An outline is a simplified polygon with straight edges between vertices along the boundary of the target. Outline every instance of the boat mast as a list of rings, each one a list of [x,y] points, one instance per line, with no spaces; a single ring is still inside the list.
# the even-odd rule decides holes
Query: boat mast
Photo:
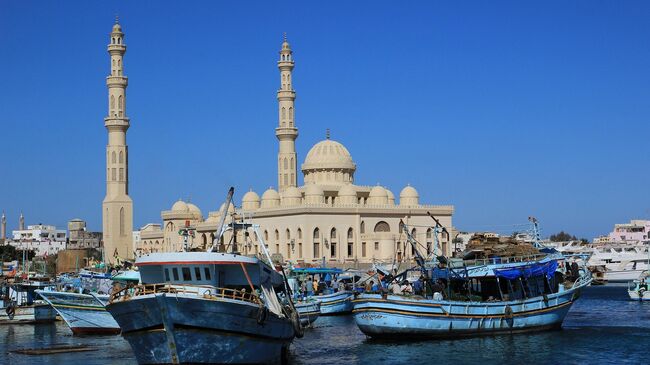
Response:
[[[220,213],[220,220],[216,231],[217,235],[214,240],[206,250],[208,252],[213,252],[215,247],[216,247],[215,242],[220,242],[222,236],[225,231],[225,227],[224,225],[227,212],[231,203],[234,192],[234,187],[230,187],[227,194],[226,200],[222,209]]]

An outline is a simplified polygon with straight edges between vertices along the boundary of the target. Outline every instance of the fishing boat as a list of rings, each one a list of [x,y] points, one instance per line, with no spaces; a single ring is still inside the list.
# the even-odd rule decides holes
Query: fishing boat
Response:
[[[222,213],[222,220],[217,229],[217,237],[205,252],[188,252],[152,253],[137,257],[135,264],[140,270],[141,284],[123,289],[111,295],[107,309],[113,316],[122,329],[122,335],[129,343],[138,362],[143,364],[182,363],[258,363],[280,362],[286,356],[292,339],[303,334],[298,314],[292,304],[285,277],[275,270],[257,225],[238,223],[230,223],[227,228],[245,233],[252,229],[259,239],[264,258],[243,256],[235,252],[214,252],[220,245],[214,243],[219,241],[226,229],[221,227],[232,196],[232,187]],[[288,298],[287,305],[280,304]],[[233,234],[232,239],[236,240],[237,234]],[[236,241],[230,247],[237,247]]]
[[[355,283],[346,283],[340,280],[339,285],[332,285],[333,279],[345,272],[343,270],[335,268],[295,268],[291,270],[291,275],[299,278],[300,281],[307,281],[307,289],[306,298],[316,300],[320,302],[320,315],[334,315],[351,313],[352,309],[352,300],[354,296],[354,291],[349,287]],[[315,292],[311,280],[316,279],[318,284]]]
[[[46,282],[22,282],[3,286],[0,290],[0,324],[27,324],[52,322],[56,320],[56,312],[47,302],[37,299],[36,290],[45,288],[54,284]]]
[[[407,238],[416,254],[416,260],[424,282],[424,292],[420,295],[390,294],[386,292],[360,294],[354,302],[353,316],[362,333],[374,338],[397,338],[418,337],[443,338],[492,334],[525,332],[559,328],[571,306],[580,295],[581,289],[590,284],[591,276],[586,267],[576,269],[576,263],[566,264],[561,253],[539,247],[538,254],[521,256],[499,257],[471,260],[455,260],[438,256],[430,266],[419,252],[417,243],[410,233],[403,221]]]
[[[116,334],[120,333],[120,327],[109,312],[106,311],[105,305],[109,298],[108,295],[100,295],[82,294],[80,293],[40,290],[35,291],[57,312],[70,328],[74,335],[105,334]]]
[[[650,280],[650,271],[644,271],[639,277],[639,278],[633,281],[628,284],[628,293],[629,297],[633,300],[646,301],[650,301],[650,292],[649,288]]]
[[[300,322],[302,326],[310,326],[319,316],[321,312],[321,302],[317,300],[311,299],[307,299],[303,301],[295,301],[295,307],[298,312],[300,318]]]

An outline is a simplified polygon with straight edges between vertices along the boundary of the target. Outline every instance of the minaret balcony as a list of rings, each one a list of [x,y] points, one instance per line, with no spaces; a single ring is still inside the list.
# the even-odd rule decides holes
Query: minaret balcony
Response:
[[[278,100],[294,100],[296,97],[296,92],[293,90],[283,90],[281,89],[277,91],[277,96]]]
[[[126,46],[123,44],[109,44],[108,47],[108,52],[111,54],[115,53],[119,53],[122,54],[126,52]]]
[[[275,129],[275,133],[278,139],[281,140],[287,140],[291,139],[295,140],[297,138],[298,134],[298,129],[294,127],[279,127]]]
[[[127,117],[106,117],[104,118],[105,122],[105,127],[109,129],[115,128],[118,129],[127,129],[130,125],[129,118]]]
[[[124,76],[107,76],[106,78],[106,82],[107,86],[112,87],[119,87],[126,88],[128,85],[128,77]]]

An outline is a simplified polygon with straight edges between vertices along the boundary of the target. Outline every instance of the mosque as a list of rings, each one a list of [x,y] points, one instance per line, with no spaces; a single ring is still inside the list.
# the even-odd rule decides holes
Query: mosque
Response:
[[[260,196],[254,191],[245,192],[238,207],[231,203],[227,210],[228,217],[242,218],[260,225],[260,233],[272,253],[283,260],[302,265],[318,265],[324,262],[329,266],[362,267],[375,261],[411,260],[413,253],[399,224],[401,219],[411,227],[412,233],[423,246],[422,252],[450,255],[450,237],[446,234],[440,234],[437,241],[434,237],[433,222],[428,212],[434,215],[451,233],[453,205],[425,205],[420,203],[418,191],[408,184],[400,191],[398,202],[390,190],[382,186],[365,186],[355,184],[354,176],[357,166],[347,148],[342,144],[327,137],[311,148],[300,168],[305,185],[298,186],[298,158],[295,147],[298,131],[295,116],[296,92],[292,86],[293,52],[285,37],[279,53],[280,88],[277,92],[278,108],[278,123],[274,131],[279,143],[277,189],[269,188]],[[179,200],[167,210],[161,212],[162,224],[150,223],[137,232],[132,254],[138,255],[151,252],[181,251],[186,243],[178,231],[189,226],[195,234],[187,240],[190,248],[205,248],[214,242],[223,206],[204,217],[200,209],[192,203]],[[259,252],[258,241],[252,237],[240,235],[237,239],[239,253],[254,254]],[[112,115],[123,122],[113,129],[124,133],[123,146],[112,148],[118,151],[126,149],[123,107],[121,100]],[[118,194],[116,210],[123,204],[128,208],[127,216],[132,219],[130,200]],[[117,161],[106,160],[109,165],[107,179],[109,184],[117,179],[110,163],[117,164],[123,161],[120,156]],[[116,23],[118,48],[123,49],[121,28]],[[125,186],[118,185],[119,194],[128,191],[128,179]],[[224,247],[228,244],[230,237],[226,235],[218,244]],[[115,74],[122,78],[121,56]],[[124,232],[119,223],[112,228],[119,234]],[[123,177],[120,171],[117,180],[121,183]],[[126,82],[113,87],[126,87]],[[115,219],[122,222],[119,213]]]

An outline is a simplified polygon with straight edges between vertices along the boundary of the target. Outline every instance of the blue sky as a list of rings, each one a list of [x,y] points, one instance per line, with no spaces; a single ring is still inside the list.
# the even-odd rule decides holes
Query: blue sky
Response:
[[[168,209],[177,198],[189,198],[206,213],[219,207],[229,185],[235,185],[237,202],[250,187],[259,193],[276,184],[276,140],[278,72],[276,64],[283,32],[287,32],[296,62],[294,77],[299,162],[329,127],[333,138],[347,146],[357,164],[356,183],[364,185],[384,184],[396,194],[408,183],[418,188],[423,203],[455,205],[454,225],[461,230],[507,229],[509,225],[524,223],[529,215],[537,216],[546,235],[562,230],[588,238],[609,231],[614,224],[637,218],[650,218],[650,148],[648,142],[650,135],[650,1],[461,1],[437,2],[351,1],[303,2],[17,1],[0,0],[0,157],[0,208],[6,211],[12,230],[22,209],[29,224],[41,222],[62,226],[73,217],[87,219],[90,229],[101,230],[101,203],[105,191],[104,160],[106,133],[103,122],[107,107],[105,76],[109,73],[108,37],[116,12],[120,16],[128,48],[124,63],[129,82],[126,111],[132,122],[128,137],[130,156],[130,192],[134,202],[135,227],[160,220],[160,210]]]

